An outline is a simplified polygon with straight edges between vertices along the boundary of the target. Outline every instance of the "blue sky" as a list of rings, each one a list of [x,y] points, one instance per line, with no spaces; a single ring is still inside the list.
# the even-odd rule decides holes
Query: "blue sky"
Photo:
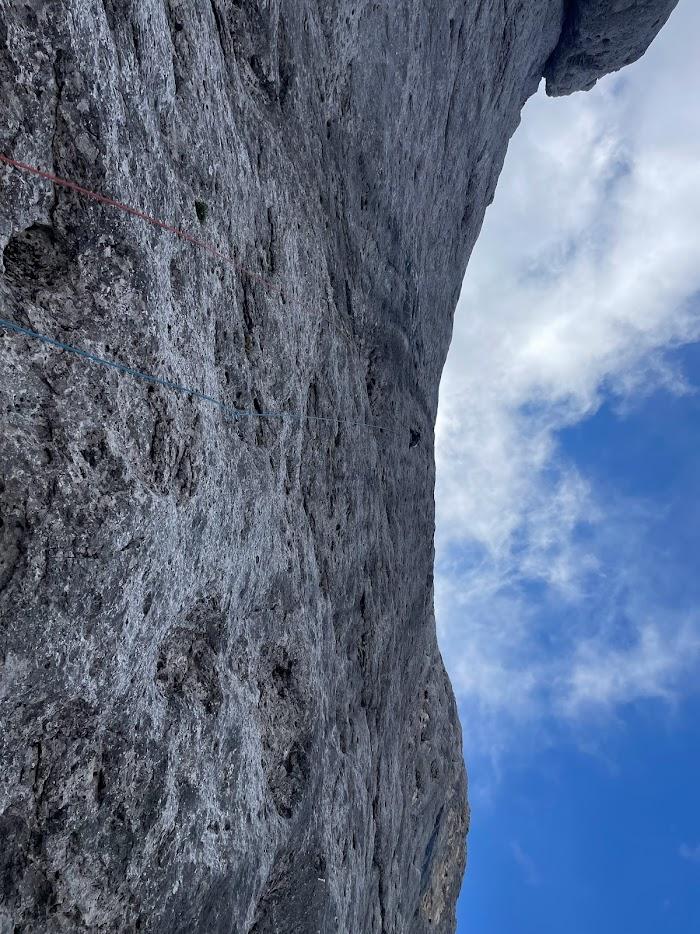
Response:
[[[472,772],[483,768],[494,786],[490,794],[480,793],[474,803],[469,870],[461,899],[458,930],[494,934],[582,934],[633,931],[637,934],[690,934],[700,930],[700,698],[690,693],[665,703],[639,698],[587,723],[563,724],[550,719],[546,741],[534,734],[526,744],[521,738],[496,777],[476,755]],[[700,575],[696,574],[700,545],[700,397],[655,392],[633,411],[621,416],[606,404],[594,417],[564,432],[560,443],[613,496],[631,500],[650,497],[658,506],[645,529],[651,589],[659,601],[675,610],[700,605]],[[688,376],[700,382],[700,348],[696,343],[677,355]],[[556,607],[545,615],[546,626],[558,625]]]
[[[696,792],[700,784],[700,704],[690,702],[670,720],[648,703],[620,711],[617,723],[596,739],[599,745],[594,756],[565,738],[510,771],[488,809],[477,807],[473,816],[469,869],[459,906],[458,931],[485,934],[616,934],[692,934],[700,930],[700,818]]]
[[[700,930],[700,615],[700,77],[697,55],[700,9],[682,0],[666,28],[641,62],[600,82],[593,92],[552,101],[539,94],[527,105],[466,277],[442,385],[438,427],[436,607],[440,644],[454,684],[462,719],[473,815],[468,872],[459,907],[459,931],[488,934],[616,934],[688,934]]]

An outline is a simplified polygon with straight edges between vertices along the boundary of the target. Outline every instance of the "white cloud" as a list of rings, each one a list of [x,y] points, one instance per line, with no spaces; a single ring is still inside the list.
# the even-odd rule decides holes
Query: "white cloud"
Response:
[[[682,4],[647,57],[621,75],[602,81],[592,93],[551,101],[539,95],[528,104],[469,269],[457,311],[453,342],[443,380],[437,430],[437,609],[440,640],[462,706],[493,740],[493,721],[536,720],[553,714],[569,721],[642,698],[673,698],[700,655],[700,628],[696,619],[655,605],[643,579],[643,560],[630,549],[625,567],[612,567],[603,555],[612,540],[631,531],[626,519],[618,524],[604,493],[559,452],[556,432],[593,414],[603,399],[613,396],[621,407],[657,387],[678,393],[690,389],[669,363],[665,352],[700,337],[700,111],[693,103],[700,95],[695,49],[700,12]],[[625,639],[618,644],[609,601],[624,585],[640,599],[627,598]],[[635,515],[630,521],[644,522],[642,504],[626,504]]]
[[[565,712],[577,713],[587,708],[609,707],[619,704],[649,698],[673,700],[679,676],[685,672],[691,674],[700,653],[700,630],[695,621],[676,622],[670,627],[663,627],[651,620],[639,622],[634,645],[616,648],[598,634],[581,640],[576,646],[570,664],[564,675],[562,699]]]

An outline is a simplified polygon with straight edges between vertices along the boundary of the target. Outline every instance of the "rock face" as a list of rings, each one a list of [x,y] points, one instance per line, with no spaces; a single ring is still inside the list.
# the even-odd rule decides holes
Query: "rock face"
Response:
[[[433,432],[438,386],[460,283],[523,104],[546,71],[554,92],[573,90],[642,51],[673,3],[641,2],[643,17],[614,12],[615,4],[522,0],[129,0],[2,0],[0,23],[0,151],[189,230],[228,259],[118,209],[4,164],[0,168],[1,316],[33,331],[207,394],[254,415],[234,420],[203,399],[144,381],[0,326],[0,541],[0,744],[0,932],[39,932],[351,932],[355,934],[452,931],[468,821],[460,733],[454,700],[436,644],[433,611]],[[255,417],[265,412],[301,414],[305,420]]]
[[[599,78],[632,63],[642,56],[677,4],[677,0],[568,0],[561,38],[545,69],[547,93],[553,96],[565,95],[581,89],[589,90]]]

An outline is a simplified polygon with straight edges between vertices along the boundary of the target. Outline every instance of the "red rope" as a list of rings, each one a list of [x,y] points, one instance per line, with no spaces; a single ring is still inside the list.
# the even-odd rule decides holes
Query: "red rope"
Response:
[[[185,231],[169,224],[138,209],[82,186],[74,182],[55,175],[49,172],[11,158],[0,153],[0,162],[7,164],[13,168],[46,180],[54,184],[76,192],[95,201],[118,209],[172,234],[202,249],[236,269],[237,265],[233,258],[221,252],[209,243],[200,239]]]

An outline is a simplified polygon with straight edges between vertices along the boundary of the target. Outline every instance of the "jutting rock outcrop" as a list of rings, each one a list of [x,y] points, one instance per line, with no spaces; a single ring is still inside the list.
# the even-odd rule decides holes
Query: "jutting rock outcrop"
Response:
[[[69,932],[392,934],[451,931],[464,864],[468,815],[459,723],[435,637],[433,609],[433,433],[439,381],[460,284],[523,104],[545,74],[554,93],[573,91],[640,55],[674,4],[664,0],[621,4],[551,0],[65,0],[4,0],[0,5],[0,156],[0,222],[0,510],[0,932]],[[36,334],[156,377],[149,382],[41,339]],[[32,173],[35,168],[120,202],[122,207]],[[167,228],[124,210],[125,204],[162,221]],[[222,409],[182,386],[222,402]]]
[[[565,6],[565,17],[560,40],[545,68],[547,93],[553,96],[568,94],[578,90],[590,90],[599,78],[632,63],[640,58],[677,5],[677,0],[571,0]]]

